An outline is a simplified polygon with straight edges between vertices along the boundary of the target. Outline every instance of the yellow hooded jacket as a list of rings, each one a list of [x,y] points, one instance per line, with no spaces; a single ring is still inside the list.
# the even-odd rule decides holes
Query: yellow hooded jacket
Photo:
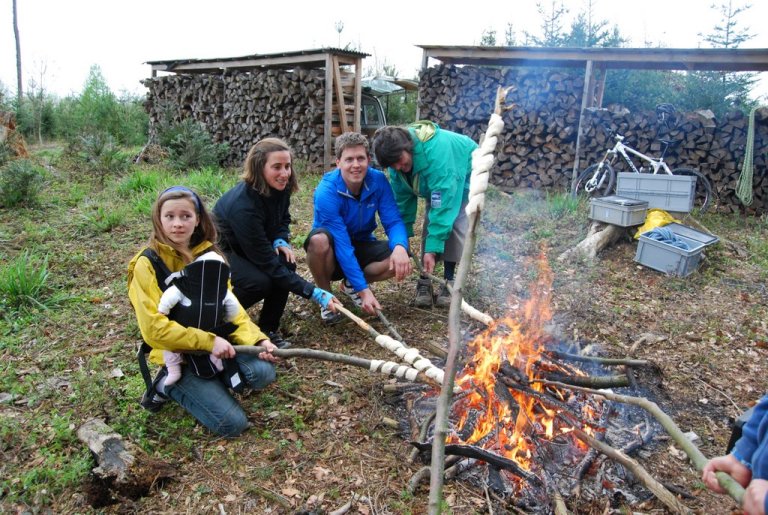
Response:
[[[136,315],[139,328],[143,338],[153,349],[149,357],[153,363],[162,364],[162,350],[177,352],[200,351],[212,352],[215,334],[196,328],[183,326],[157,311],[157,307],[163,292],[158,285],[154,267],[148,258],[141,255],[143,249],[133,257],[128,266],[128,293]],[[240,310],[233,322],[238,328],[230,337],[230,342],[234,345],[253,345],[268,338],[252,321],[244,309],[240,306]],[[157,253],[171,272],[180,271],[185,265],[182,256],[170,246],[158,242]],[[212,247],[212,243],[207,241],[201,243],[192,249],[192,253],[195,258],[204,253]]]

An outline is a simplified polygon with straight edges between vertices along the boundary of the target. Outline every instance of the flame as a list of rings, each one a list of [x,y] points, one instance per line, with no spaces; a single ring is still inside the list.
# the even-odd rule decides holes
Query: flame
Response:
[[[565,427],[556,429],[557,411],[545,406],[533,395],[508,388],[504,385],[497,385],[498,372],[506,361],[519,372],[521,378],[531,381],[539,378],[543,369],[554,370],[556,365],[547,363],[542,357],[548,337],[544,327],[552,319],[551,298],[553,275],[543,250],[536,260],[537,277],[530,286],[531,296],[515,310],[493,324],[468,344],[471,358],[457,378],[456,383],[462,390],[453,407],[456,431],[449,436],[449,443],[461,443],[481,446],[517,462],[523,469],[530,470],[535,449],[534,440],[572,433],[572,428]],[[528,386],[537,393],[543,391],[543,384],[532,381]],[[590,420],[594,412],[593,408],[584,408]],[[505,395],[511,395],[514,401],[510,401]]]

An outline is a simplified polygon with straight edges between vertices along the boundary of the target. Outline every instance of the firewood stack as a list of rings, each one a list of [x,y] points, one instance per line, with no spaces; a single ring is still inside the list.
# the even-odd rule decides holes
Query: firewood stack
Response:
[[[583,81],[579,73],[535,69],[460,67],[439,64],[422,74],[420,85],[420,114],[422,118],[434,120],[444,128],[465,134],[477,140],[484,130],[486,113],[492,110],[496,86],[516,85],[517,89],[510,99],[518,107],[505,113],[505,126],[492,183],[506,191],[521,187],[567,190],[571,182]],[[585,117],[579,164],[582,170],[600,159],[613,142],[607,131],[615,131],[625,136],[625,143],[648,155],[658,156],[663,148],[659,138],[673,141],[664,157],[671,167],[697,168],[711,179],[720,210],[736,212],[744,208],[734,194],[744,158],[748,120],[741,112],[731,112],[721,121],[707,111],[683,113],[678,126],[671,130],[659,127],[655,112],[631,112],[620,107],[608,109],[589,109]],[[753,202],[747,211],[758,213],[768,211],[768,108],[761,108],[756,113],[755,122]]]
[[[275,136],[285,139],[294,150],[297,156],[314,164],[322,164],[323,150],[324,74],[322,70],[297,69],[292,71],[268,69],[243,72],[230,72],[223,75],[202,74],[192,75],[171,75],[147,79],[141,82],[149,89],[146,105],[150,118],[150,136],[155,138],[157,125],[167,110],[175,122],[190,116],[203,124],[216,141],[229,143],[229,153],[225,162],[236,166],[242,163],[251,145],[261,138]]]

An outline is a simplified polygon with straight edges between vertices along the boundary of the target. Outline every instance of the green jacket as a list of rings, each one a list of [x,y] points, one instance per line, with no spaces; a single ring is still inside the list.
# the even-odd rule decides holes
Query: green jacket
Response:
[[[413,152],[413,167],[409,175],[398,172],[390,167],[388,172],[399,210],[408,231],[408,236],[413,236],[413,225],[416,218],[418,196],[425,199],[430,203],[430,213],[424,247],[424,253],[440,253],[444,251],[445,243],[449,237],[463,201],[467,200],[471,170],[471,154],[478,146],[471,138],[451,131],[440,129],[438,125],[430,121],[418,121],[407,127],[414,143]]]

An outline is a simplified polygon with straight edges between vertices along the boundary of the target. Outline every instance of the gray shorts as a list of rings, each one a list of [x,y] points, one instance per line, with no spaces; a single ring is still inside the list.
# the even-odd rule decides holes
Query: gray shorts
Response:
[[[445,244],[444,252],[437,255],[437,261],[459,262],[463,249],[468,228],[468,219],[465,210],[468,201],[464,201],[461,205],[459,214],[454,222],[451,233]],[[424,219],[422,230],[422,237],[421,244],[422,252],[421,254],[423,259],[425,241],[426,239],[430,208],[430,204],[428,201],[425,208]]]

